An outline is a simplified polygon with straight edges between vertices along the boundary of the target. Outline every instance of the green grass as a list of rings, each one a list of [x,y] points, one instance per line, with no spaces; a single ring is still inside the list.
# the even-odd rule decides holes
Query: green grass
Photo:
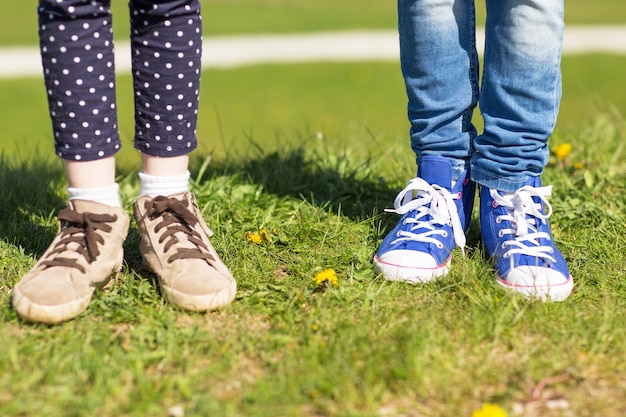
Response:
[[[151,276],[141,266],[134,227],[127,242],[124,275],[113,286],[97,294],[86,313],[66,324],[52,327],[22,323],[9,306],[9,290],[41,254],[56,231],[55,212],[64,205],[65,192],[60,168],[37,154],[29,161],[5,158],[0,166],[0,184],[7,198],[0,211],[0,288],[0,318],[3,330],[0,340],[0,415],[132,416],[163,415],[175,404],[183,407],[186,416],[372,416],[377,415],[468,416],[484,402],[496,403],[509,411],[525,407],[527,415],[623,416],[626,411],[623,358],[626,353],[626,282],[624,278],[626,207],[623,120],[602,116],[576,136],[576,146],[565,164],[550,164],[543,178],[554,186],[553,231],[578,283],[571,298],[557,305],[527,302],[497,289],[474,223],[466,258],[456,251],[452,270],[447,278],[421,287],[387,283],[372,273],[371,256],[396,217],[382,213],[411,172],[411,158],[399,148],[376,156],[355,146],[338,152],[320,141],[285,147],[280,153],[259,151],[246,157],[211,160],[206,171],[198,158],[192,162],[193,190],[215,235],[212,241],[239,281],[237,300],[224,311],[207,314],[186,314],[162,302]],[[128,209],[138,190],[136,171],[119,171],[123,202]],[[339,285],[321,291],[310,281],[321,268],[333,268],[339,273]],[[272,242],[251,244],[244,235],[264,227],[272,232]],[[530,402],[532,389],[546,381],[542,402]],[[556,397],[566,402],[567,410],[546,408]],[[556,135],[554,145],[566,139]]]
[[[412,286],[387,283],[373,273],[370,260],[382,238],[398,219],[383,212],[416,168],[408,143],[403,89],[397,63],[274,65],[204,71],[199,132],[202,147],[192,157],[192,188],[215,235],[212,241],[237,279],[239,288],[235,302],[224,311],[205,314],[184,313],[163,302],[151,276],[141,265],[134,225],[125,246],[125,265],[121,278],[96,296],[85,314],[61,326],[30,325],[19,320],[9,305],[10,290],[41,255],[56,232],[56,213],[65,205],[66,191],[60,163],[53,155],[43,84],[37,79],[0,81],[1,131],[0,187],[5,197],[0,210],[0,416],[167,416],[170,408],[179,404],[188,416],[469,416],[485,402],[499,404],[512,416],[626,416],[626,317],[626,235],[625,97],[621,88],[626,57],[590,55],[563,59],[564,93],[561,115],[551,145],[571,142],[574,151],[564,163],[550,162],[543,181],[554,186],[552,229],[576,279],[576,290],[566,302],[554,304],[531,303],[496,289],[475,221],[469,234],[466,257],[455,251],[451,275],[430,285]],[[335,29],[343,27],[392,27],[393,4],[381,1],[360,2],[363,10],[355,16],[344,4],[329,11],[327,0],[313,1],[207,1],[205,12],[215,8],[215,33]],[[132,148],[132,108],[129,76],[119,77],[120,128],[125,142],[118,171],[124,205],[129,210],[137,192],[138,155]],[[578,23],[619,21],[622,2],[606,0],[590,3],[567,1],[569,14]],[[0,43],[34,45],[36,32],[27,31],[25,21],[0,12]],[[340,285],[323,290],[315,287],[311,280],[323,267],[336,269]],[[272,231],[272,241],[260,245],[247,242],[246,234],[263,228]],[[30,12],[33,0],[11,3],[12,9]],[[541,401],[531,401],[531,392],[541,386]],[[252,13],[223,20],[228,11]]]
[[[370,257],[396,218],[382,213],[414,171],[413,156],[407,144],[404,97],[396,63],[276,65],[204,72],[199,134],[202,145],[192,162],[193,188],[216,235],[213,242],[239,281],[238,297],[226,311],[202,315],[182,312],[162,302],[152,278],[141,265],[134,227],[127,242],[124,275],[110,288],[98,294],[84,315],[56,328],[19,322],[9,305],[10,289],[41,255],[56,232],[55,214],[64,206],[66,190],[59,162],[52,154],[42,81],[29,79],[0,82],[0,107],[4,112],[0,185],[6,197],[0,212],[0,346],[0,415],[112,416],[167,415],[167,409],[180,404],[188,416],[418,416],[469,415],[484,402],[497,403],[510,412],[524,408],[526,415],[622,416],[625,412],[625,286],[626,168],[624,157],[623,95],[616,89],[624,57],[594,56],[564,58],[564,106],[552,145],[570,141],[574,150],[565,164],[551,163],[543,178],[554,187],[553,230],[578,283],[572,297],[562,304],[529,303],[496,289],[475,222],[470,232],[467,257],[455,252],[452,274],[439,282],[419,287],[389,284],[373,274]],[[121,130],[126,144],[118,173],[125,205],[128,210],[137,192],[137,155],[130,145],[132,119],[128,76],[120,77]],[[321,268],[335,268],[341,285],[320,292],[310,281]],[[246,241],[246,232],[276,229],[270,242],[259,246]],[[532,389],[547,382],[541,402],[530,402]],[[548,410],[554,399],[564,400],[568,410]]]

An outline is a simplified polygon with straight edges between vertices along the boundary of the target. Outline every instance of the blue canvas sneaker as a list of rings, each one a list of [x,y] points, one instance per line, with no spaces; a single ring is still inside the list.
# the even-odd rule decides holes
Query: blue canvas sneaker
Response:
[[[413,283],[426,282],[446,275],[449,271],[452,250],[458,245],[463,251],[465,243],[465,232],[469,227],[475,192],[475,184],[470,181],[466,170],[452,186],[452,166],[448,159],[436,156],[424,156],[419,166],[418,177],[410,180],[407,185],[396,197],[393,209],[385,210],[402,216],[399,222],[383,240],[373,261],[376,268],[386,280]]]
[[[480,221],[483,240],[488,252],[494,263],[497,282],[504,287],[522,294],[528,298],[535,298],[545,301],[562,301],[569,296],[573,288],[573,281],[564,258],[556,246],[547,221],[553,210],[546,198],[551,194],[551,186],[542,187],[540,177],[531,177],[522,188],[513,193],[503,193],[484,187],[480,189]]]

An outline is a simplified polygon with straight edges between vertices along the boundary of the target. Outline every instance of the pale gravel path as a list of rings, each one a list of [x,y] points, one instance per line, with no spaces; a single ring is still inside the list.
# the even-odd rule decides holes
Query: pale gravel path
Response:
[[[398,35],[396,31],[344,31],[281,35],[259,35],[220,37],[212,37],[204,40],[203,64],[204,68],[226,68],[265,63],[289,63],[323,61],[332,62],[377,61],[392,61],[398,59]],[[598,52],[622,55],[626,55],[626,25],[602,26],[566,26],[563,53],[568,55]],[[10,48],[0,49],[0,78],[40,77],[42,72],[38,48]],[[130,52],[128,43],[117,43],[116,48],[116,66],[119,72],[128,72],[130,68]],[[477,34],[479,46],[484,45],[484,33],[480,29]]]

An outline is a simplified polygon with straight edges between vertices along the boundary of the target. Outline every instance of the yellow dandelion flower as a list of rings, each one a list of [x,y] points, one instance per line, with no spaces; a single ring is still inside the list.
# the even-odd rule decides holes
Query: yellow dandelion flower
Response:
[[[569,143],[562,143],[564,144],[557,145],[554,149],[554,153],[558,160],[563,161],[564,161],[571,152],[572,150],[572,145]]]
[[[579,162],[575,162],[573,165],[574,169],[578,170],[582,170],[584,167],[584,165],[583,164]]]
[[[336,271],[333,269],[325,269],[317,274],[313,279],[316,285],[320,286],[326,283],[334,286],[338,286],[338,279]]]
[[[311,327],[312,331],[316,332],[318,329],[318,325],[314,323]]]
[[[262,228],[259,234],[262,240],[264,240],[268,242],[271,241],[270,233],[266,230],[268,229]]]
[[[507,417],[505,410],[500,407],[500,406],[488,403],[484,403],[481,409],[472,412],[472,417]]]
[[[259,233],[247,232],[246,235],[247,240],[252,243],[258,244],[262,243],[263,240],[260,234]]]

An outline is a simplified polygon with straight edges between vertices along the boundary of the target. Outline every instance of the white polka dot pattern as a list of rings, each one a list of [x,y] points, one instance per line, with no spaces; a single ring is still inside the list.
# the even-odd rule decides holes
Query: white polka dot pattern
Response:
[[[196,147],[196,126],[199,92],[201,47],[202,43],[201,20],[198,3],[180,0],[166,2],[134,1],[130,3],[132,40],[131,45],[135,99],[135,146],[143,152],[159,156],[186,153]]]
[[[113,37],[111,23],[110,0],[39,0],[40,46],[57,155],[67,160],[94,160],[114,155],[121,147],[117,123]],[[188,153],[197,147],[196,129],[199,92],[201,47],[202,43],[200,7],[198,0],[165,0],[157,1],[131,0],[129,4],[131,20],[131,38],[135,103],[135,147],[142,152],[156,156],[176,156]]]

